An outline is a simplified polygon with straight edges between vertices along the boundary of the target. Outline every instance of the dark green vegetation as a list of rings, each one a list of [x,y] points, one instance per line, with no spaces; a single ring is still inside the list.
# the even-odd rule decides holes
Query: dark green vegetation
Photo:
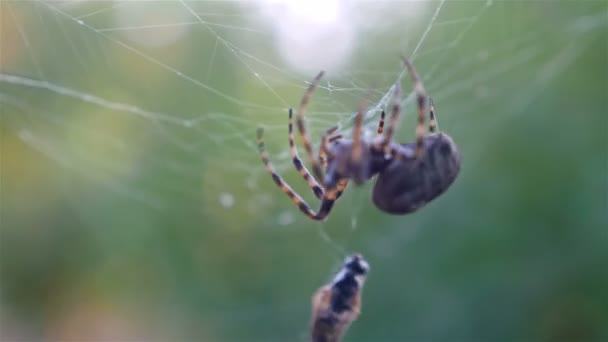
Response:
[[[399,1],[358,7],[343,24],[359,24],[353,48],[342,70],[327,70],[327,80],[313,97],[308,118],[315,142],[323,130],[339,122],[348,133],[351,115],[371,88],[370,104],[377,104],[401,72],[399,54],[411,55],[421,41],[413,61],[429,93],[434,97],[440,129],[449,133],[459,146],[463,157],[461,174],[450,190],[414,215],[392,216],[379,212],[370,201],[370,185],[348,189],[324,225],[306,219],[273,183],[255,152],[255,130],[259,124],[266,126],[267,149],[285,179],[315,207],[318,203],[289,162],[287,139],[287,106],[297,106],[307,82],[319,71],[298,73],[279,57],[270,23],[254,21],[255,3],[148,2],[144,5],[101,2],[80,3],[1,1],[0,6],[0,90],[1,122],[0,340],[96,340],[273,341],[306,340],[312,292],[327,281],[343,260],[320,230],[349,252],[361,252],[372,266],[363,295],[363,312],[347,334],[347,341],[442,340],[549,340],[576,341],[608,339],[608,123],[608,18],[606,1],[428,2],[411,9]],[[145,46],[126,33],[146,32],[159,39],[185,29],[172,45]],[[413,140],[415,108],[409,100],[398,133],[399,141]],[[105,30],[155,24],[155,28]],[[403,91],[411,92],[409,80],[403,77]],[[371,130],[379,113],[365,121]]]

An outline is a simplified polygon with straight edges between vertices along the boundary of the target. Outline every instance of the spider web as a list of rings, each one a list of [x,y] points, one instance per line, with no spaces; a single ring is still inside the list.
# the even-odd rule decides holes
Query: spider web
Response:
[[[52,210],[60,201],[80,228],[85,226],[102,251],[114,251],[113,233],[126,240],[125,251],[137,244],[137,240],[155,241],[156,231],[178,226],[175,233],[165,233],[174,239],[218,241],[227,233],[226,244],[237,242],[245,251],[263,247],[261,239],[302,240],[295,248],[306,256],[306,244],[320,249],[315,266],[317,276],[340,264],[338,255],[356,248],[386,259],[415,234],[428,216],[409,218],[410,230],[399,229],[401,218],[386,217],[372,209],[368,186],[349,189],[326,223],[310,223],[275,186],[259,160],[255,140],[256,127],[264,126],[266,143],[273,164],[290,185],[316,210],[318,203],[293,168],[287,142],[287,109],[297,106],[311,79],[322,69],[327,73],[313,96],[305,118],[316,149],[320,133],[336,124],[340,133],[349,137],[355,111],[366,97],[369,105],[365,115],[365,134],[374,135],[381,110],[390,102],[394,84],[400,83],[405,93],[397,141],[410,141],[414,138],[415,117],[411,83],[398,57],[409,56],[437,106],[439,127],[454,137],[466,154],[467,165],[477,165],[484,147],[479,144],[510,120],[522,120],[528,106],[551,81],[597,43],[594,34],[605,29],[607,16],[582,7],[569,12],[540,2],[531,4],[531,14],[516,28],[501,17],[505,13],[523,13],[527,10],[512,3],[485,1],[449,1],[357,3],[329,2],[322,6],[313,2],[205,2],[184,0],[148,2],[114,1],[2,1],[2,50],[0,77],[4,149],[2,160],[37,169],[23,173],[11,168],[3,173],[3,183],[21,182],[28,193],[14,210]],[[267,317],[264,307],[254,301],[228,309],[210,300],[236,321],[244,321],[252,314]],[[531,16],[547,9],[557,20],[540,24]],[[535,66],[538,74],[521,84],[528,66]],[[232,254],[213,250],[199,258],[225,257]],[[289,247],[274,247],[268,258],[284,254]],[[543,42],[544,37],[557,29],[559,40]],[[207,290],[221,292],[223,281],[211,283]],[[205,264],[218,275],[224,263]],[[483,113],[495,103],[500,103],[500,113]],[[493,35],[482,34],[491,26],[498,27]],[[389,227],[373,233],[379,222]],[[257,266],[270,275],[271,266]],[[279,336],[292,336],[288,330],[278,332]],[[196,248],[182,241],[179,248]],[[168,322],[164,327],[188,324]],[[202,330],[192,329],[190,334],[202,334]],[[474,124],[475,138],[469,134]]]

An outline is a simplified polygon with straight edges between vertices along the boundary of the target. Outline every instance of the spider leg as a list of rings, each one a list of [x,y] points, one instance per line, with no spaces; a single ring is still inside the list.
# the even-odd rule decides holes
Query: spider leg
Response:
[[[338,128],[338,126],[333,126],[324,133],[321,138],[321,143],[319,148],[318,159],[319,164],[324,168],[327,168],[327,155],[328,151],[327,150],[328,142],[333,141],[329,139],[338,139],[334,136],[328,139],[328,137],[335,132]],[[324,182],[323,178],[322,169],[321,174],[318,176],[322,183]],[[337,135],[340,136],[342,135]]]
[[[351,155],[353,163],[358,164],[361,159],[362,141],[362,130],[363,114],[365,110],[366,104],[367,101],[364,101],[361,105],[355,117],[355,121],[353,129],[353,134],[352,153]]]
[[[418,120],[416,130],[416,141],[415,158],[418,159],[422,156],[423,150],[423,141],[426,130],[424,125],[425,121],[425,106],[426,98],[424,88],[413,66],[408,59],[402,57],[403,62],[406,66],[414,84],[414,88],[416,95],[418,110]]]
[[[342,139],[343,137],[343,135],[342,134],[338,134],[329,138],[329,143],[332,143],[339,139]]]
[[[339,193],[340,189],[345,189],[341,186],[342,182],[335,183],[327,187],[322,199],[322,201],[318,212],[314,212],[310,207],[281,177],[276,171],[270,161],[269,156],[265,149],[263,137],[263,128],[258,128],[257,133],[257,141],[260,157],[263,163],[275,182],[280,188],[307,217],[314,220],[324,220],[330,212]]]
[[[320,199],[322,198],[324,192],[323,188],[319,185],[318,181],[313,177],[311,175],[307,168],[303,164],[298,154],[295,144],[294,136],[293,131],[293,113],[292,109],[289,109],[289,117],[288,126],[289,140],[290,152],[292,157],[293,163],[295,167],[303,178],[308,184],[308,185],[312,190],[317,198]]]
[[[394,135],[397,125],[401,107],[401,88],[399,84],[395,84],[394,88],[391,113],[385,135],[383,139],[379,139],[377,143],[373,146],[375,150],[379,151],[384,150],[387,155],[390,153],[390,144]]]
[[[337,185],[337,189],[336,200],[341,196],[348,185],[348,179],[344,178],[340,180]]]
[[[327,147],[325,147],[325,154],[323,155],[320,154],[319,157],[320,158],[319,161],[323,169],[327,169],[328,165]],[[332,143],[335,142],[335,141],[343,138],[343,136],[342,134],[338,134],[331,137],[327,140],[328,143]]]
[[[382,136],[384,128],[385,113],[384,109],[381,113],[380,119],[377,131],[377,135],[376,137],[378,138]]]
[[[314,158],[312,146],[310,138],[307,133],[304,121],[304,113],[306,110],[312,94],[318,85],[324,73],[322,70],[315,78],[309,86],[302,99],[298,111],[296,121],[299,133],[306,152],[308,156],[308,158],[312,165],[313,173],[317,179],[321,179],[320,177],[322,173],[318,160]]]
[[[429,102],[430,106],[429,113],[430,118],[429,125],[429,131],[432,133],[436,132],[438,129],[438,123],[435,116],[434,103],[432,99],[432,98],[429,97]]]

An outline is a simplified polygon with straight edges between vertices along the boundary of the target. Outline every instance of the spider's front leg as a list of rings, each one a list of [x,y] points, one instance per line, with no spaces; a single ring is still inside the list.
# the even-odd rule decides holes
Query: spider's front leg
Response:
[[[323,197],[324,191],[323,187],[318,183],[317,178],[321,183],[323,179],[316,175],[316,179],[312,176],[308,170],[304,165],[301,160],[298,154],[295,144],[293,129],[293,110],[289,108],[288,129],[288,136],[289,140],[290,152],[294,166],[298,171],[303,178],[308,184],[317,198],[320,199]]]
[[[321,71],[310,84],[302,98],[297,113],[296,122],[300,137],[313,171],[313,174],[321,181],[320,175],[322,174],[321,167],[318,159],[314,158],[311,140],[307,131],[304,119],[304,113],[305,113],[311,98],[313,92],[317,88],[325,72]]]
[[[316,212],[305,202],[303,198],[292,189],[282,178],[276,171],[269,159],[268,153],[265,150],[263,135],[263,128],[258,128],[257,133],[257,140],[260,157],[262,161],[273,180],[277,185],[308,218],[315,220],[324,220],[328,215],[330,213],[335,201],[341,194],[348,183],[343,179],[337,179],[330,174],[325,178],[331,180],[327,184],[318,212]]]

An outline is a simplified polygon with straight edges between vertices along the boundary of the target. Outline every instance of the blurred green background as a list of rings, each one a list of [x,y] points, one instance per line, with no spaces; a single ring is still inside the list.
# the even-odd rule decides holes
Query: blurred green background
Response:
[[[0,340],[6,341],[306,341],[312,293],[332,277],[345,253],[361,252],[371,264],[361,316],[347,334],[346,341],[536,341],[608,340],[608,33],[608,7],[605,1],[438,1],[361,3],[331,2],[217,2],[1,1],[0,6],[0,91],[1,125]],[[307,121],[315,142],[324,129],[336,123],[348,135],[353,112],[371,90],[370,103],[376,106],[365,119],[371,133],[393,83],[400,81],[407,95],[412,87],[399,66],[399,54],[411,56],[429,94],[435,98],[440,128],[451,135],[461,148],[464,169],[451,190],[413,215],[391,216],[378,211],[369,200],[371,184],[349,188],[325,223],[314,223],[303,217],[266,174],[253,145],[257,126],[265,126],[270,157],[282,174],[315,208],[318,204],[290,164],[286,130],[287,108],[298,104],[307,83],[322,68],[328,74],[313,98]],[[398,132],[400,142],[413,139],[415,108],[408,97]]]

